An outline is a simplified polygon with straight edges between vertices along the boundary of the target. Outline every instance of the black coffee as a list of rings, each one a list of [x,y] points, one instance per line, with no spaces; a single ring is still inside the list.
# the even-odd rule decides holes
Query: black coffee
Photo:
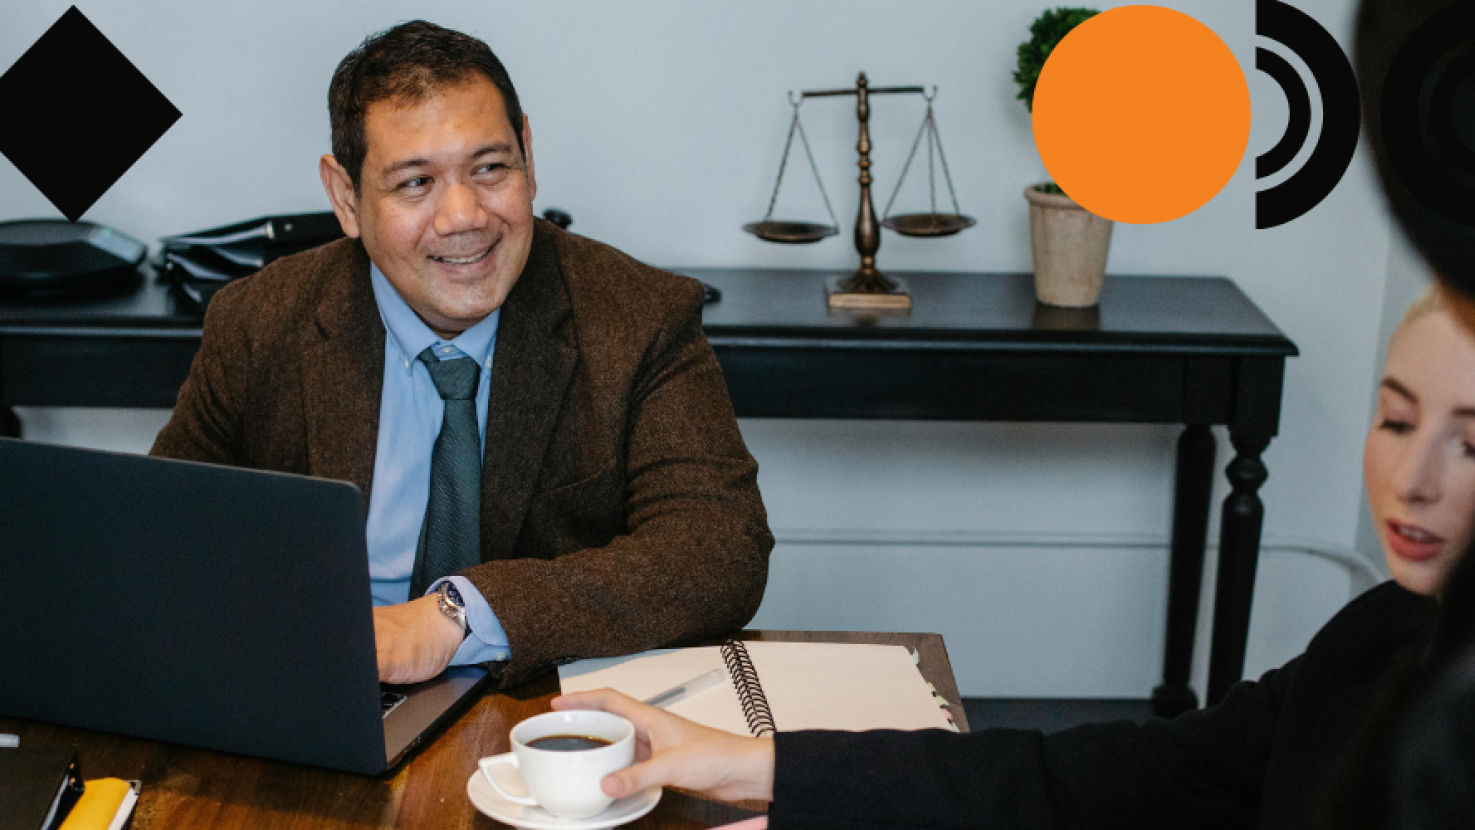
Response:
[[[537,738],[528,742],[527,746],[537,749],[559,751],[572,751],[593,749],[611,745],[611,741],[599,737],[576,735],[550,735]]]

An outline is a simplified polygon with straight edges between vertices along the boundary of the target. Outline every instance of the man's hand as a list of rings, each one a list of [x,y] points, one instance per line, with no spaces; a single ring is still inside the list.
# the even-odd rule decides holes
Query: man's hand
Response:
[[[433,594],[398,605],[374,607],[373,614],[379,677],[382,682],[400,684],[417,682],[431,678],[445,670],[463,640],[463,630],[440,610],[437,594]]]
[[[559,696],[550,703],[555,710],[592,709],[614,713],[632,722],[636,730],[636,764],[606,776],[601,783],[605,793],[616,798],[657,786],[673,786],[702,793],[721,800],[772,800],[775,756],[772,740],[741,737],[693,723],[673,714],[647,705],[609,689]]]

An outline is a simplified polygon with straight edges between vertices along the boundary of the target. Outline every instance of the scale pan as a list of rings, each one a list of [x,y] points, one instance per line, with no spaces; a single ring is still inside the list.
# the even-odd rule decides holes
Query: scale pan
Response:
[[[932,213],[916,213],[889,217],[882,222],[883,226],[903,235],[922,237],[937,237],[951,235],[977,224],[976,220],[969,216],[958,214]]]
[[[760,221],[743,225],[743,230],[753,234],[761,239],[772,242],[798,244],[814,242],[839,233],[838,228],[832,225],[791,221]]]

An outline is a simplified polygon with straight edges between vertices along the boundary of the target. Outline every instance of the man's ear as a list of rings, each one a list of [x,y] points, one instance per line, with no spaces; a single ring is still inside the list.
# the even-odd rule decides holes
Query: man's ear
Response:
[[[360,234],[358,215],[358,198],[351,179],[345,168],[330,154],[324,154],[320,160],[320,175],[326,192],[344,232],[348,237],[358,238]]]
[[[525,172],[530,192],[530,199],[536,197],[536,186],[532,147],[532,137],[528,115],[524,114],[521,132],[524,155]]]

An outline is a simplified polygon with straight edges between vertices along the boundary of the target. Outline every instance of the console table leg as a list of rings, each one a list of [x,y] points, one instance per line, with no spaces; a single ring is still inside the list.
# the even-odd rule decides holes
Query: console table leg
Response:
[[[1261,455],[1271,439],[1268,434],[1231,430],[1230,436],[1237,454],[1225,470],[1233,491],[1223,506],[1208,689],[1208,703],[1217,703],[1242,676],[1264,512],[1263,505],[1256,492],[1268,476]]]
[[[21,422],[15,412],[6,404],[0,403],[0,437],[15,438],[22,438]]]
[[[1216,445],[1210,427],[1192,423],[1185,428],[1178,441],[1168,596],[1166,642],[1163,669],[1163,683],[1153,690],[1152,701],[1155,716],[1170,718],[1198,707],[1197,697],[1189,685],[1208,527]]]

